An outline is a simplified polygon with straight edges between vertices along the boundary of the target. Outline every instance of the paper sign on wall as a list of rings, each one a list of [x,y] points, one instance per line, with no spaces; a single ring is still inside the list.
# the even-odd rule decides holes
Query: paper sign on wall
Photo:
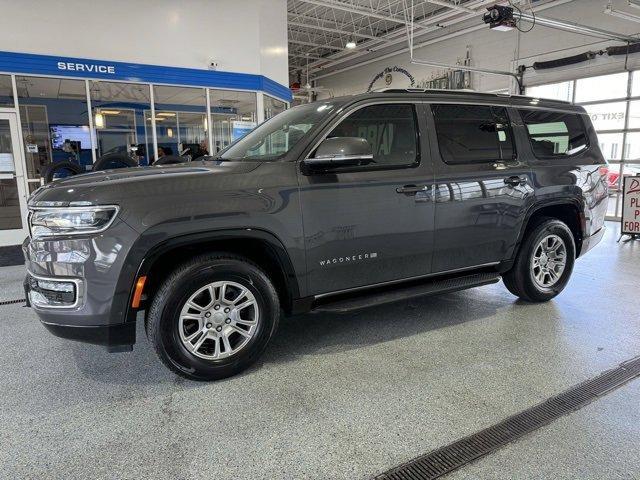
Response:
[[[248,121],[232,121],[232,134],[233,140],[235,140],[242,137],[248,133],[256,127],[256,122]]]
[[[626,235],[640,235],[640,176],[629,176],[624,178],[623,187],[623,202],[621,226],[621,234]]]
[[[14,166],[14,161],[12,153],[0,153],[0,172],[5,173],[13,173],[15,169]]]

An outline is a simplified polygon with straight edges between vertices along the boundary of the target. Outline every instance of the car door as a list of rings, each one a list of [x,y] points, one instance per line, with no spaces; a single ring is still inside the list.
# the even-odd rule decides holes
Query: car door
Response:
[[[476,267],[496,263],[511,257],[522,225],[528,201],[533,195],[530,167],[518,157],[508,109],[503,106],[433,103],[427,108],[427,122],[434,127],[429,129],[435,170],[435,227],[433,273]]]
[[[420,133],[424,128],[424,116],[416,114],[418,106],[410,102],[377,101],[350,107],[326,129],[314,143],[316,148],[324,138],[341,137],[357,137],[366,139],[371,146],[374,156],[372,164],[355,167],[337,167],[318,173],[305,171],[303,160],[299,170],[299,179],[307,260],[309,294],[315,295],[430,274],[433,238],[434,206],[430,195],[433,182],[433,171],[429,157],[428,140]],[[315,148],[307,156],[313,158]]]

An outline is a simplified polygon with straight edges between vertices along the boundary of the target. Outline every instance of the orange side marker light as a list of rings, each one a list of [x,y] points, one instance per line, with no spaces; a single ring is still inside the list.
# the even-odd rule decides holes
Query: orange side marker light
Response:
[[[140,305],[142,295],[144,286],[147,278],[146,276],[142,276],[138,278],[136,283],[133,297],[131,305],[134,308],[138,308]]]

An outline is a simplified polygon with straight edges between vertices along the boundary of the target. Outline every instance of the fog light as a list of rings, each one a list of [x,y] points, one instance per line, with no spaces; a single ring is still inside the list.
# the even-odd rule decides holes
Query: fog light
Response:
[[[69,282],[64,282],[45,280],[37,280],[37,283],[40,288],[46,290],[50,290],[60,292],[65,292],[70,293],[74,292],[75,287],[73,283]]]
[[[72,307],[76,305],[78,292],[76,282],[72,281],[47,279],[40,279],[30,276],[28,282],[30,303],[37,307]]]

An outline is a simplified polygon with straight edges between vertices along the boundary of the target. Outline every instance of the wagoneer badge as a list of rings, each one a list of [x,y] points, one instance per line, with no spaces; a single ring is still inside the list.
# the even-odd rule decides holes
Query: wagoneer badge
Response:
[[[377,252],[370,252],[372,253],[357,254],[348,256],[340,257],[336,257],[331,259],[321,260],[319,262],[320,266],[327,266],[335,264],[343,263],[354,262],[376,258],[378,256]]]

